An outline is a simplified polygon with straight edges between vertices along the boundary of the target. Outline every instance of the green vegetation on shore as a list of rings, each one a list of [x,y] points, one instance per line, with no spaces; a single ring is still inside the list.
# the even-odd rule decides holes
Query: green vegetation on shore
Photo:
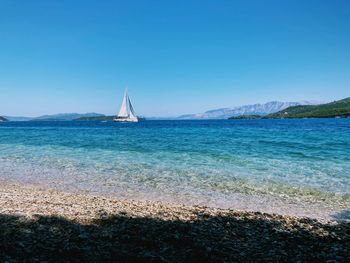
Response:
[[[281,111],[264,116],[254,115],[243,115],[230,117],[229,119],[262,119],[285,118],[330,118],[339,117],[343,118],[346,117],[350,117],[350,97],[340,100],[329,103],[318,105],[302,105],[289,107]]]
[[[259,115],[240,115],[238,116],[233,116],[228,119],[260,119],[263,117]]]
[[[0,116],[0,122],[3,121],[9,121],[5,118]]]
[[[114,121],[112,120],[116,118],[116,116],[96,116],[92,117],[83,117],[76,119],[72,120],[75,121]],[[142,121],[146,119],[142,117],[138,117],[139,120]]]
[[[114,121],[112,120],[116,117],[114,116],[96,116],[92,117],[82,117],[72,120],[75,121]]]
[[[268,115],[263,118],[322,118],[345,117],[350,117],[350,97],[340,100],[325,104],[317,105],[311,105],[297,106],[289,107],[281,111]]]

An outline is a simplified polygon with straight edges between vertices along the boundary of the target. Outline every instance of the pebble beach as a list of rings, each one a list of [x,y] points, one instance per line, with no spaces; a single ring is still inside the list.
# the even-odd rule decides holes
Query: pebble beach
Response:
[[[0,0],[0,263],[101,263],[261,263],[350,263],[350,1],[141,1],[36,1]]]
[[[121,200],[86,194],[68,193],[41,187],[1,181],[0,192],[0,261],[5,262],[98,262],[138,262],[142,261],[153,262],[259,262],[283,261],[296,262],[350,262],[350,224],[346,222],[321,222],[313,219],[281,215],[192,206],[179,205],[156,202]]]

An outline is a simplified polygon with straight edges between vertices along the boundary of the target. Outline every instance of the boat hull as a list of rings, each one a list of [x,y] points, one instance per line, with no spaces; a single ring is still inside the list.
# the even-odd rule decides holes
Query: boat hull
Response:
[[[138,119],[123,118],[116,118],[112,120],[115,122],[138,122]]]

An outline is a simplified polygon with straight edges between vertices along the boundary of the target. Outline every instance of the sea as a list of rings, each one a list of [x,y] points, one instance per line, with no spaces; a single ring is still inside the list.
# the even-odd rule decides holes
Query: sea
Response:
[[[137,123],[123,123],[92,121],[44,122],[0,122],[0,180],[42,186],[75,193],[85,193],[123,199],[160,201],[162,202],[302,216],[326,220],[350,220],[350,119],[263,119],[259,120],[148,120]]]

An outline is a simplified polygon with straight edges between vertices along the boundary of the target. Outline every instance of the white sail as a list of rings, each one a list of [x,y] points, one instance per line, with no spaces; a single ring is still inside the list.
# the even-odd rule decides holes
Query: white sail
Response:
[[[126,118],[129,117],[129,113],[128,115],[129,109],[128,110],[129,103],[127,91],[125,91],[124,96],[120,110],[118,114],[118,117],[122,118]]]
[[[137,116],[131,103],[130,99],[128,95],[127,90],[125,90],[124,96],[120,110],[117,116],[118,117],[114,119],[114,121],[129,122],[137,122],[138,120]]]
[[[137,121],[137,117],[134,110],[131,102],[129,97],[128,96],[129,112],[130,110],[129,114],[129,118],[134,120],[136,119]]]

